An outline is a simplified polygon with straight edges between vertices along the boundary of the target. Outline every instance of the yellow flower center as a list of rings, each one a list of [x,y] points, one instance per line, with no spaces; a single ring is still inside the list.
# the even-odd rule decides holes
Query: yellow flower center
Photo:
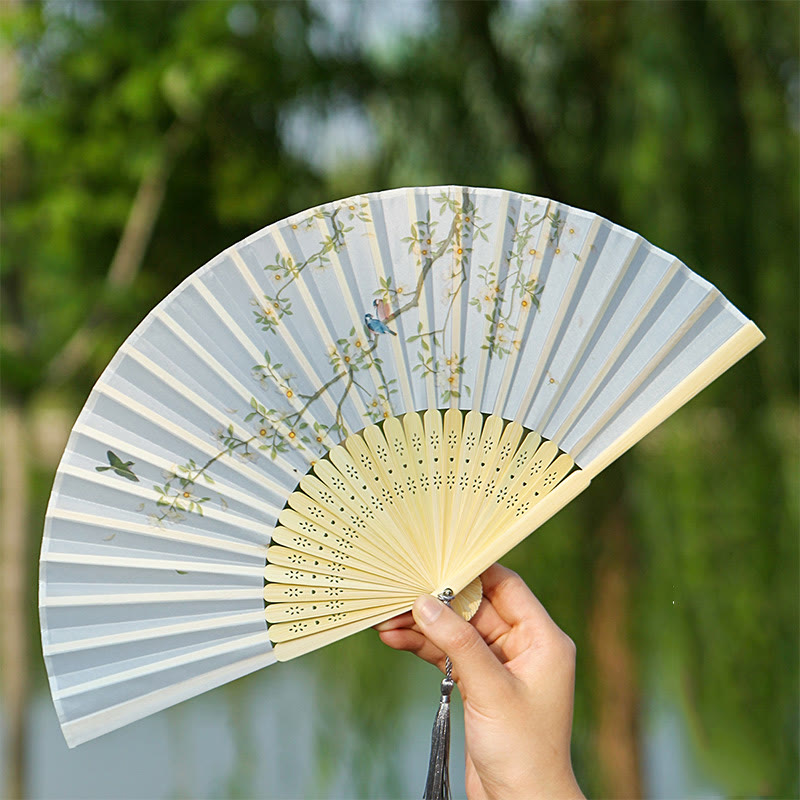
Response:
[[[349,210],[354,210],[355,208],[355,206],[354,205],[350,205],[349,208]]]
[[[350,363],[351,359],[349,356],[344,356],[344,360],[346,363]]]
[[[317,436],[316,439],[317,442],[320,443],[323,441],[321,436]]]
[[[527,308],[529,304],[528,300],[524,299],[521,302],[521,304],[523,308]]]
[[[292,224],[292,229],[297,229],[297,224]]]
[[[388,411],[384,411],[383,413],[383,417],[386,418],[388,418],[390,415]]]
[[[355,345],[357,348],[361,348],[362,347],[362,343],[361,340],[356,340]]]
[[[378,406],[378,404],[377,400],[373,400],[371,404],[373,408]]]
[[[451,384],[453,384],[455,381],[456,380],[454,376],[450,376],[447,381]]]
[[[428,251],[425,249],[424,249],[421,251],[422,255],[427,255]]]
[[[275,279],[276,281],[280,281],[281,280],[281,276],[280,274],[276,274]]]
[[[556,254],[560,254],[561,251],[560,248],[556,248],[555,251]]]
[[[463,253],[463,249],[462,248],[458,248],[457,250],[457,254],[461,255]]]
[[[529,252],[529,254],[534,255],[536,254],[536,250],[534,249],[530,249]]]
[[[293,396],[293,392],[290,388],[286,393],[287,398],[292,398]]]
[[[267,432],[267,430],[263,428],[262,427],[259,431],[259,435],[263,437],[264,436],[266,436]]]
[[[429,246],[432,242],[432,241],[429,237],[427,240],[426,238],[426,242]]]
[[[296,434],[294,431],[290,431],[288,435],[289,438],[292,439],[296,438]]]
[[[505,327],[503,322],[501,322],[498,324],[498,328],[503,329]]]
[[[465,216],[465,221],[468,222],[470,222],[470,218],[468,215],[466,218]]]
[[[397,289],[397,293],[400,294],[402,294],[404,290],[403,291],[403,287],[398,287]]]
[[[575,229],[574,228],[570,228],[569,231],[570,234],[574,234],[575,233]]]
[[[189,498],[191,496],[190,493],[191,492],[185,491],[183,494],[183,495],[185,498]]]
[[[549,380],[550,385],[555,383],[555,379],[551,377]]]

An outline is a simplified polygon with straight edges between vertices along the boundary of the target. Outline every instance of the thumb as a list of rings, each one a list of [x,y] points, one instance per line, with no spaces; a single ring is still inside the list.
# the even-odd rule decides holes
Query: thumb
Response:
[[[508,690],[509,675],[474,627],[446,605],[431,595],[426,594],[419,597],[412,608],[413,618],[423,634],[450,658],[457,674],[460,690],[464,699],[471,698],[474,702],[483,699],[491,703]]]

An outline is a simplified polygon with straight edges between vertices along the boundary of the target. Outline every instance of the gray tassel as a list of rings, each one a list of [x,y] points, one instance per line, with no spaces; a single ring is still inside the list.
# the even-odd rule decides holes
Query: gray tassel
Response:
[[[446,676],[441,683],[441,699],[432,731],[430,760],[423,800],[450,800],[449,765],[450,735],[450,697],[454,684],[452,678]],[[449,657],[447,660],[448,672],[450,667]]]
[[[441,694],[440,703],[432,730],[430,759],[423,800],[451,800],[449,776],[450,722],[450,702],[454,684],[452,677],[452,664],[447,656],[445,677],[441,683]],[[449,606],[453,596],[452,590],[447,589],[438,598]]]

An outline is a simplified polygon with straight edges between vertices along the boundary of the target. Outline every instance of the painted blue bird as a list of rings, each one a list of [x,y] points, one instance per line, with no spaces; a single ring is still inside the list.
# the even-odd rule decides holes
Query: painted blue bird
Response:
[[[374,333],[378,334],[381,333],[389,333],[395,337],[397,333],[389,329],[381,320],[376,318],[371,314],[368,313],[364,315],[364,321],[367,328]]]

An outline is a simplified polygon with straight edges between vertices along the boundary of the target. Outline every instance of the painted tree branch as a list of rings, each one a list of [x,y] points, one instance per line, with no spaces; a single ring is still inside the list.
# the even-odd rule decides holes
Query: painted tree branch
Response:
[[[195,510],[202,516],[202,503],[210,498],[197,498],[192,494],[191,489],[203,475],[210,484],[214,482],[207,474],[207,470],[224,455],[229,454],[233,455],[239,448],[244,447],[244,454],[248,454],[248,446],[258,438],[253,436],[246,440],[239,439],[231,436],[226,439],[226,448],[207,460],[202,466],[198,466],[192,461],[182,467],[178,466],[175,471],[163,487],[154,487],[160,495],[157,505],[166,509],[159,514],[153,516],[153,522],[160,523],[167,519],[173,519],[181,512],[187,510],[184,506],[188,506],[189,511]],[[182,489],[175,494],[171,494],[171,481],[177,479]],[[183,477],[178,472],[184,471],[187,476]]]
[[[353,384],[354,380],[353,370],[351,368],[348,372],[348,381],[337,405],[335,417],[336,424],[344,431],[345,430],[344,421],[342,413],[342,409],[345,401]]]
[[[396,311],[389,315],[388,320],[394,320],[409,310],[418,306],[425,282],[434,265],[449,248],[456,234],[457,226],[462,223],[457,213],[454,218],[447,236],[442,242],[436,252],[427,259],[419,276],[416,285],[414,294],[411,299]]]
[[[455,214],[448,234],[435,251],[426,261],[418,277],[414,293],[406,303],[388,316],[388,321],[393,321],[411,309],[418,307],[426,280],[437,261],[447,252],[453,241],[461,221],[460,216]],[[341,424],[339,418],[344,399],[354,383],[352,369],[338,372],[311,395],[300,395],[305,402],[299,410],[287,417],[287,424],[290,419],[294,425],[298,422],[313,403],[321,397],[332,387],[344,378],[349,377],[347,389],[341,399],[337,408],[337,424]],[[379,339],[374,337],[370,346],[363,351],[365,356],[372,356],[378,345]],[[386,380],[382,370],[372,357],[372,364],[377,370],[385,387]],[[462,273],[461,287],[466,279]]]
[[[342,223],[336,219],[341,209],[337,208],[331,213],[329,218],[333,229],[332,235],[322,243],[321,249],[310,256],[298,266],[290,268],[291,276],[289,280],[284,285],[283,283],[275,296],[275,300],[279,300],[285,292],[299,277],[304,270],[316,261],[321,262],[325,255],[332,250],[337,250],[343,243],[345,230]]]

